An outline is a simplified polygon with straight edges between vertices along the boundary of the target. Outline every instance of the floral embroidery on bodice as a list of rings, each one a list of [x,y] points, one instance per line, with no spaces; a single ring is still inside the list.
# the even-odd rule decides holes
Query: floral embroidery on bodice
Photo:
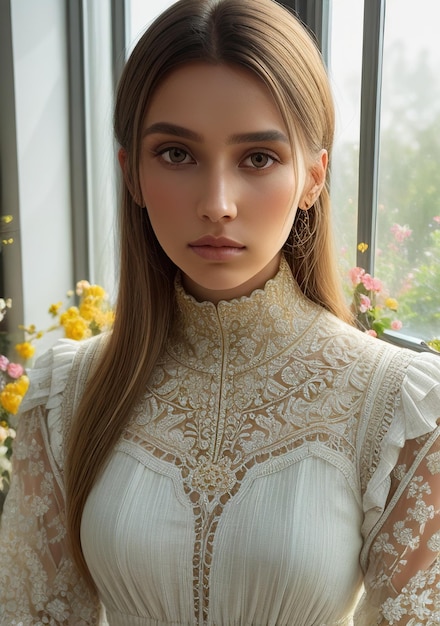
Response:
[[[197,620],[207,621],[209,603],[209,575],[215,532],[224,507],[244,486],[246,480],[273,471],[274,463],[292,463],[306,448],[338,465],[355,493],[358,493],[356,439],[365,393],[379,351],[368,349],[368,340],[360,354],[359,334],[346,326],[347,336],[341,335],[341,323],[319,307],[308,301],[297,288],[287,264],[283,259],[278,275],[250,297],[214,305],[208,302],[199,303],[186,294],[178,280],[176,288],[176,316],[166,349],[156,367],[148,389],[118,447],[148,465],[152,458],[178,469],[179,475],[174,474],[177,489],[182,487],[193,508],[195,533],[194,556],[194,595]]]
[[[177,286],[177,315],[165,353],[157,365],[148,390],[126,434],[127,440],[137,436],[148,446],[163,448],[164,453],[178,456],[198,482],[204,467],[219,477],[219,470],[225,477],[249,461],[262,462],[261,455],[273,455],[293,439],[323,441],[322,434],[326,430],[328,446],[348,452],[346,446],[353,447],[357,418],[369,368],[362,369],[358,363],[358,346],[350,353],[348,340],[329,341],[329,324],[332,318],[301,296],[295,285],[287,266],[283,265],[278,277],[268,283],[265,290],[254,292],[251,297],[229,302],[222,302],[216,307],[210,303],[199,303]]]

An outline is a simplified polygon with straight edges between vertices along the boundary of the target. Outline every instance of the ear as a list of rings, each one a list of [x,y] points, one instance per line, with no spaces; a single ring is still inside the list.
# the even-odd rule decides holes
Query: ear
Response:
[[[118,159],[122,172],[125,184],[129,192],[133,198],[136,203],[140,206],[144,206],[143,200],[140,198],[138,198],[135,192],[135,186],[132,178],[127,151],[121,147],[118,151]]]
[[[323,149],[319,152],[316,160],[309,169],[308,178],[299,206],[303,210],[308,210],[316,201],[325,185],[328,162],[328,155],[327,150]]]

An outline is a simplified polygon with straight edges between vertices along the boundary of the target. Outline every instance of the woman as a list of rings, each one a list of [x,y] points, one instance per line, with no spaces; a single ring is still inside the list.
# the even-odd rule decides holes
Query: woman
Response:
[[[312,626],[439,623],[440,470],[437,420],[440,416],[440,370],[438,358],[395,348],[353,329],[340,291],[331,244],[329,197],[326,182],[333,135],[333,107],[325,71],[314,44],[295,18],[271,0],[181,0],[159,17],[139,42],[125,68],[118,91],[115,121],[124,186],[121,214],[120,290],[113,333],[78,345],[63,340],[36,365],[16,448],[14,482],[3,513],[2,624],[95,624],[106,619],[111,626],[183,624]]]

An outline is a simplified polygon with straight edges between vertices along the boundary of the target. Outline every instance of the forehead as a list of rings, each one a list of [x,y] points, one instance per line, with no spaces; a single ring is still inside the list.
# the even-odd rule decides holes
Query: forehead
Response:
[[[238,125],[237,132],[245,130],[247,126],[259,125],[272,127],[287,133],[283,119],[276,101],[266,84],[255,74],[249,70],[234,65],[193,62],[174,69],[162,80],[153,93],[145,118],[145,125],[161,121],[172,122],[181,125],[191,124],[201,127],[228,123],[231,127]]]

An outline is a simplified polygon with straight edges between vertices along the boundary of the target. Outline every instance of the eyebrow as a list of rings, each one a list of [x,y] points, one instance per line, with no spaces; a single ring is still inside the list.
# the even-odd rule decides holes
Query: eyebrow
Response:
[[[181,126],[165,122],[157,122],[146,128],[143,134],[144,137],[153,134],[166,134],[188,139],[199,142],[203,141],[203,137],[199,134],[191,130]]]
[[[259,131],[247,133],[239,134],[232,135],[228,141],[228,144],[245,143],[261,142],[270,141],[276,141],[286,143],[290,143],[286,135],[280,131],[276,130],[268,130],[266,131]]]
[[[228,138],[227,144],[251,143],[269,141],[276,141],[285,143],[289,143],[288,137],[279,130],[271,129],[270,130],[251,132],[247,133],[235,134]],[[187,139],[198,142],[203,142],[203,136],[191,130],[181,126],[165,122],[157,122],[146,128],[143,134],[144,137],[153,134],[166,134]]]

